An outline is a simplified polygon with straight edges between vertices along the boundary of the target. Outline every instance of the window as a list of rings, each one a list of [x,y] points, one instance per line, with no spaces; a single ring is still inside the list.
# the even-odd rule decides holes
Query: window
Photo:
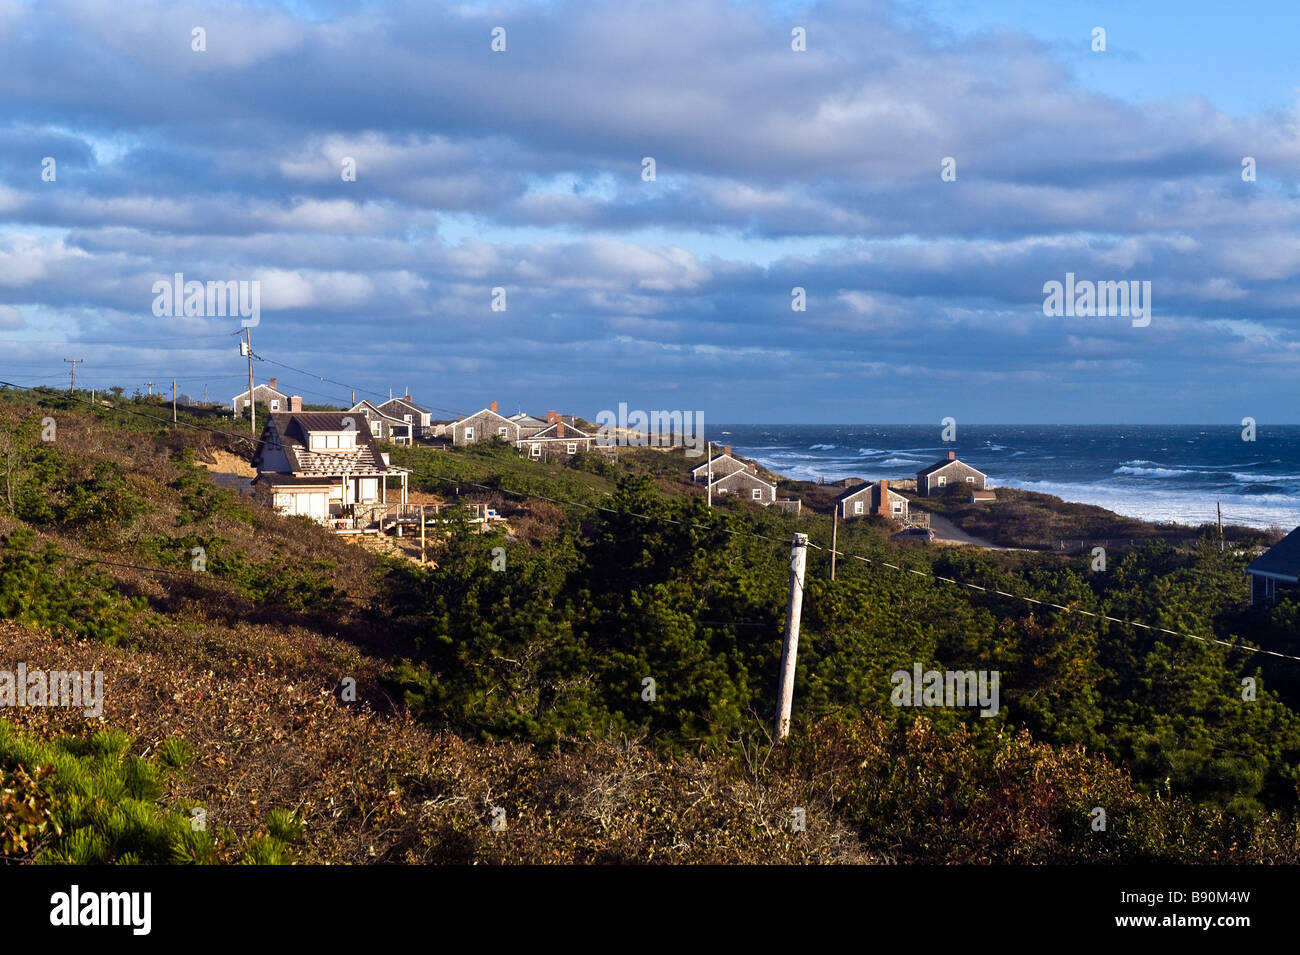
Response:
[[[412,420],[412,416],[410,414],[405,414],[402,419],[409,424]]]
[[[272,399],[270,403],[270,410],[273,412],[278,412],[280,409],[280,403],[278,399]]]
[[[504,439],[507,438],[507,427],[503,426],[498,428],[498,436]]]
[[[312,435],[310,439],[310,447],[314,450],[322,448],[325,446],[324,437],[320,435]]]
[[[720,495],[724,495],[728,492],[726,488],[720,488],[722,487],[718,488],[718,494]]]
[[[382,422],[378,420],[370,421],[370,429],[373,437],[380,437],[382,434]]]
[[[532,457],[541,457],[541,445],[537,443],[531,444],[531,453],[530,451]]]
[[[762,500],[762,490],[759,488],[754,488],[752,491],[752,498],[755,500]]]
[[[898,514],[903,513],[903,504],[896,501],[892,503],[892,509],[893,513]]]
[[[577,450],[577,442],[568,442],[566,445],[566,452],[569,454],[576,454]]]
[[[860,501],[854,501],[854,514],[860,514],[864,513],[864,502]]]
[[[473,427],[464,427],[464,442],[474,442],[474,431]]]
[[[347,433],[340,436],[340,441],[339,446],[343,449],[355,449],[355,433]]]
[[[242,409],[247,409],[249,406],[249,401],[248,399],[244,399],[242,405]]]
[[[966,478],[965,479],[967,483],[975,483],[975,479],[974,476],[966,476]]]
[[[942,487],[946,485],[946,476],[939,476],[937,479],[937,486]]]
[[[325,447],[328,449],[337,449],[340,445],[340,437],[337,435],[326,435]]]

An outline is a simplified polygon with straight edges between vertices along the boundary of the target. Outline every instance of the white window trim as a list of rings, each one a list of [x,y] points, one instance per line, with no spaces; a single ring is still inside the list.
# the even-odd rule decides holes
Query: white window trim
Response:
[[[531,446],[530,455],[533,457],[541,457],[541,445],[538,443],[533,443]]]
[[[860,514],[864,513],[864,502],[860,501],[854,501],[854,514]]]
[[[577,442],[568,442],[566,445],[566,453],[571,454],[577,454]]]
[[[975,476],[968,475],[965,479],[967,483],[975,483]]]
[[[472,426],[466,426],[463,430],[463,440],[466,442],[470,442],[474,441],[474,430]]]
[[[937,479],[937,486],[941,487],[946,485],[946,476],[939,476]]]
[[[755,500],[762,500],[762,488],[754,488],[752,491],[752,498]]]

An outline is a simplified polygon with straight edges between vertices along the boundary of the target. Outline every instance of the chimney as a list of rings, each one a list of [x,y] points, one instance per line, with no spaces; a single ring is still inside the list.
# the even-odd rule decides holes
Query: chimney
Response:
[[[556,421],[556,435],[559,439],[565,437],[564,425],[562,421]]]
[[[489,403],[489,408],[491,412],[496,413],[498,412],[498,402],[494,400]]]
[[[408,401],[412,401],[412,399],[411,395],[408,390],[404,396],[404,400],[410,402]]]
[[[724,446],[724,454],[727,456],[731,456],[732,450],[732,446]]]
[[[547,411],[547,424],[550,425],[555,424],[561,421],[561,414],[555,411]]]
[[[948,451],[948,460],[951,461],[956,460],[955,451]]]
[[[889,488],[887,479],[880,479],[877,483],[877,496],[878,494],[877,508],[881,511],[888,512],[888,492]]]
[[[752,462],[748,464],[748,471],[752,474],[756,474],[756,464]]]
[[[273,377],[269,379],[269,387],[276,390],[277,384],[277,379]]]
[[[302,397],[295,395],[290,397],[290,412],[302,412]]]

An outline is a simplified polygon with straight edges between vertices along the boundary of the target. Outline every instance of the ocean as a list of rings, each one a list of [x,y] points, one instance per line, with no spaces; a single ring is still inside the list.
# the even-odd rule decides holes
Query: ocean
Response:
[[[938,426],[717,425],[709,438],[781,475],[800,480],[907,478],[955,450],[960,459],[988,474],[989,485],[1038,491],[1149,521],[1169,521],[1193,525],[1216,521],[1216,502],[1222,504],[1224,522],[1263,528],[1275,525],[1288,531],[1300,524],[1300,426],[1259,426],[1253,442],[1244,441],[1239,426],[958,426],[956,442],[942,443]]]

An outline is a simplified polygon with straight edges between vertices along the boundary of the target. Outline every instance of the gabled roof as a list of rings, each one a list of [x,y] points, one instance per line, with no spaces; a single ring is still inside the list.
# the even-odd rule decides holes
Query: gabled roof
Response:
[[[926,476],[946,468],[957,464],[961,464],[981,475],[987,477],[986,473],[958,459],[944,459],[916,473],[918,478]]]
[[[390,405],[399,405],[421,414],[430,414],[429,410],[421,407],[413,401],[408,400],[404,397],[394,397],[378,405],[379,410],[384,410]]]
[[[762,484],[775,492],[776,485],[770,482],[749,471],[747,467],[741,470],[734,471],[713,481],[711,486],[716,486],[720,483],[733,480],[739,475]]]
[[[254,393],[258,390],[265,390],[270,391],[287,400],[290,396],[286,393],[266,383],[261,383],[254,386]],[[245,389],[231,399],[233,401],[237,400],[249,394],[249,390]]]
[[[859,485],[853,487],[840,494],[836,499],[836,503],[841,503],[865,493],[873,492],[880,482],[870,482]],[[896,497],[902,500],[906,500],[905,496],[889,487],[888,494],[892,497]]]
[[[294,413],[272,413],[263,430],[262,440],[268,444],[278,442],[288,459],[290,472],[296,475],[321,476],[366,473],[380,473],[394,469],[385,464],[368,428],[349,428],[345,422],[351,416],[346,413],[298,412]],[[311,450],[309,445],[311,432],[342,432],[352,430],[356,436],[354,449]],[[252,462],[261,471],[262,453],[260,449]]]
[[[521,425],[544,427],[548,424],[546,420],[523,412],[519,412],[514,415],[509,416],[509,420]]]
[[[497,412],[492,411],[490,408],[484,408],[479,411],[469,415],[450,423],[456,426],[460,426],[469,419],[478,417],[485,414],[490,415],[508,424],[518,426],[519,423],[503,416]]]
[[[736,465],[738,469],[747,469],[747,465],[739,460],[728,454],[724,454],[717,457],[712,458],[711,462],[708,461],[691,470],[693,476],[701,472],[707,472],[710,468],[710,463],[715,470],[722,461],[728,461]]]
[[[592,439],[594,436],[582,432],[572,425],[564,423],[565,432],[562,437],[556,434],[559,423],[547,426],[542,430],[526,438],[518,439],[522,442],[538,440],[549,440]]]
[[[380,418],[387,420],[396,425],[407,426],[408,422],[394,417],[384,412],[380,407],[365,399],[363,399],[353,406],[349,411],[363,414],[368,416],[372,414]]]
[[[1298,527],[1249,565],[1246,569],[1246,573],[1260,573],[1278,575],[1294,578],[1300,578],[1300,527]]]

